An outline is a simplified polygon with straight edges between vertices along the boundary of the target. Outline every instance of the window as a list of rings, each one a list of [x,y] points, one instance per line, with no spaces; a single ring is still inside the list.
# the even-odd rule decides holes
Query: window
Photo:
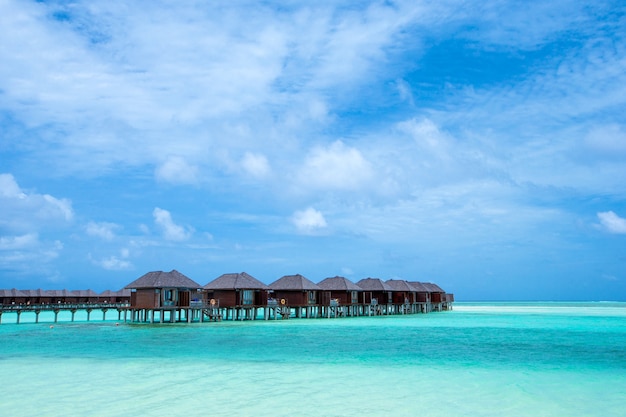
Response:
[[[308,304],[316,304],[316,292],[314,291],[308,291]]]
[[[254,304],[254,291],[252,290],[243,290],[242,293],[242,299],[241,301],[243,305],[250,305]]]
[[[163,289],[162,294],[163,305],[166,306],[170,306],[175,305],[176,299],[176,290],[170,289]]]
[[[357,304],[358,302],[358,292],[356,291],[351,291],[351,303],[353,304]]]

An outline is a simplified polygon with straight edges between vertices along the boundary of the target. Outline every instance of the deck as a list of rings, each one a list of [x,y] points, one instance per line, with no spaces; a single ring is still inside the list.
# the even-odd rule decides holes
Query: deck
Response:
[[[0,304],[0,323],[4,314],[17,314],[16,323],[19,324],[23,314],[35,314],[35,323],[39,323],[39,316],[41,312],[54,312],[54,323],[58,322],[59,314],[64,311],[71,313],[71,323],[75,318],[75,313],[79,311],[86,311],[88,321],[92,318],[92,311],[98,311],[102,313],[101,320],[106,320],[107,314],[111,309],[117,312],[117,320],[132,323],[190,323],[229,320],[233,321],[248,320],[281,320],[293,318],[337,318],[415,314],[421,314],[452,309],[452,303],[443,302],[439,303],[422,302],[397,304],[380,304],[376,302],[364,304],[349,304],[343,305],[337,302],[333,302],[328,305],[322,305],[318,304],[291,306],[272,301],[266,305],[244,305],[228,307],[221,307],[218,302],[195,302],[188,306],[169,306],[153,308],[144,308],[134,307],[127,303],[68,303],[46,304]]]

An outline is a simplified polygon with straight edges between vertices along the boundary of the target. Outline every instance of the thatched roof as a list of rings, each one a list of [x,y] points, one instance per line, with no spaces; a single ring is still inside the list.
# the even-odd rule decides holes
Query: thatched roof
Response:
[[[86,289],[88,290],[75,290],[71,291],[71,296],[82,297],[93,298],[98,297],[98,294],[92,290],[90,289]]]
[[[12,289],[1,289],[0,292],[0,297],[6,297],[4,298],[15,297],[27,297],[27,293],[26,295],[23,291],[21,291],[14,288]]]
[[[289,290],[293,291],[322,290],[319,286],[303,276],[299,274],[295,275],[287,275],[282,277],[269,285],[269,288],[273,290]]]
[[[393,288],[384,282],[380,279],[376,278],[366,278],[355,283],[364,290],[369,291],[387,291],[385,292],[393,291]]]
[[[416,288],[406,281],[404,280],[395,280],[391,279],[386,281],[386,284],[393,288],[394,291],[413,292],[418,292],[417,288]]]
[[[30,289],[28,290],[22,290],[22,291],[26,296],[31,297],[45,297],[49,296],[45,290],[41,289]]]
[[[440,287],[436,284],[432,283],[425,283],[425,282],[421,284],[428,289],[428,291],[432,293],[445,293],[445,291]]]
[[[125,286],[126,289],[164,288],[195,289],[201,288],[202,286],[176,270],[169,271],[171,272],[156,271],[150,272],[142,276],[141,277]]]
[[[46,290],[44,296],[47,297],[70,297],[75,296],[70,291],[66,289],[61,289],[63,290]]]
[[[409,284],[415,288],[417,292],[424,293],[430,292],[429,290],[423,283],[415,281],[409,281]]]
[[[344,277],[337,276],[327,278],[318,283],[318,286],[324,290],[335,291],[363,291],[363,289],[351,281]]]
[[[220,290],[258,289],[268,289],[268,286],[245,272],[239,273],[228,273],[220,276],[203,287],[204,289],[213,290],[219,289]]]
[[[130,297],[130,289],[126,289],[118,290],[119,291],[106,290],[99,294],[100,297]]]

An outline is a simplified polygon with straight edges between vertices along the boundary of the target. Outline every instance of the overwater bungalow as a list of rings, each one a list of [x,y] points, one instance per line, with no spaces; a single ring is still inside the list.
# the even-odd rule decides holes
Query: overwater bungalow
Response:
[[[74,290],[70,292],[73,297],[72,302],[79,303],[79,304],[84,303],[97,303],[99,299],[99,294],[90,289],[85,290]]]
[[[12,288],[14,289],[4,289],[0,290],[0,304],[5,305],[17,305],[21,304],[26,303],[28,296],[22,291]]]
[[[106,290],[98,295],[98,300],[103,303],[109,303],[113,304],[120,303],[129,303],[130,301],[131,291],[128,289],[117,290],[119,291]]]
[[[74,295],[70,291],[66,289],[60,290],[45,290],[45,296],[47,299],[47,303],[54,304],[59,304],[70,303],[74,302]]]
[[[440,287],[436,284],[427,282],[423,282],[422,285],[427,288],[430,294],[432,309],[436,311],[440,311],[444,309],[445,299],[445,291]]]
[[[392,301],[394,308],[398,310],[397,312],[404,314],[405,313],[414,313],[423,310],[418,308],[417,299],[417,289],[407,281],[403,280],[390,279],[385,282],[388,285],[393,289],[392,294]]]
[[[324,279],[317,284],[322,290],[319,295],[319,302],[323,309],[322,315],[330,316],[334,314],[335,316],[344,315],[358,315],[359,294],[363,292],[363,289],[345,277],[336,276]]]
[[[430,290],[419,281],[408,281],[410,285],[416,289],[416,301],[421,308],[421,312],[425,313],[431,311],[431,301]]]
[[[50,304],[49,298],[50,299],[48,292],[42,289],[35,289],[31,290],[21,290],[27,297],[27,303],[34,304]]]
[[[220,276],[203,287],[206,298],[210,305],[216,305],[223,310],[227,320],[231,312],[234,319],[252,319],[256,318],[257,312],[257,308],[267,305],[268,299],[268,286],[245,272],[239,273],[227,273]]]
[[[321,288],[316,284],[300,274],[288,275],[284,276],[272,283],[268,285],[272,295],[281,305],[290,307],[295,309],[296,317],[301,317],[303,313],[307,318],[317,313],[318,294]]]
[[[132,321],[154,321],[156,312],[160,321],[164,321],[166,314],[169,314],[169,321],[192,321],[191,312],[192,303],[201,303],[202,297],[201,290],[202,286],[176,270],[168,272],[158,271],[149,272],[124,287],[131,291],[130,306]]]
[[[356,284],[363,289],[362,297],[363,299],[363,304],[369,304],[371,307],[371,312],[375,314],[386,314],[391,312],[390,307],[392,300],[393,288],[380,279],[376,278],[366,278],[357,282]]]
[[[119,320],[127,321],[129,312],[131,322],[197,321],[230,319],[237,320],[263,318],[267,320],[274,318],[304,317],[310,318],[396,314],[451,310],[455,295],[446,292],[436,284],[398,280],[383,281],[377,278],[366,278],[355,284],[344,277],[337,276],[327,278],[316,284],[300,274],[283,276],[268,286],[245,272],[224,274],[202,287],[198,283],[175,270],[169,272],[157,271],[149,272],[129,284],[120,291],[104,291],[100,295],[91,290],[32,290],[0,289],[0,324],[4,313],[15,314],[19,325],[22,313],[35,314],[35,323],[38,323],[40,313],[46,311],[54,313],[54,322],[60,313],[69,311],[73,322],[76,311],[87,311],[87,322],[92,311],[102,311],[102,319],[106,320],[107,311],[117,310]]]
[[[420,282],[418,281],[408,281],[410,285],[416,289],[417,302],[422,302],[429,303],[430,301],[430,290]]]
[[[430,300],[433,310],[436,311],[448,310],[452,306],[448,304],[446,293],[440,286],[431,282],[423,282],[422,285],[427,288],[430,294]],[[450,296],[454,301],[454,294]]]

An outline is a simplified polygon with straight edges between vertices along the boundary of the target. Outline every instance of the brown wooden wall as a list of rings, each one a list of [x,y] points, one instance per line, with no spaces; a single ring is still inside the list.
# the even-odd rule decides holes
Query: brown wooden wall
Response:
[[[184,307],[188,307],[190,306],[191,296],[191,292],[188,290],[179,290],[178,293],[178,297],[177,306]]]
[[[435,303],[439,303],[445,301],[445,295],[441,293],[433,292],[435,293],[431,293],[431,302]]]
[[[281,299],[285,299],[287,305],[292,306],[308,306],[307,292],[301,291],[296,291],[274,290],[274,297],[280,302]]]
[[[214,290],[212,298],[213,298],[219,301],[219,307],[233,307],[237,305],[237,295],[235,290]]]
[[[136,292],[131,293],[131,307],[140,308],[145,308],[147,309],[160,307],[160,294],[154,289],[137,289]]]
[[[338,299],[341,305],[352,305],[351,291],[339,290],[334,291],[324,291],[318,292],[318,303],[322,305],[330,305],[330,299]],[[358,293],[358,303],[362,302],[363,297],[360,291]]]
[[[429,293],[423,292],[418,292],[416,301],[424,303],[429,301]]]

